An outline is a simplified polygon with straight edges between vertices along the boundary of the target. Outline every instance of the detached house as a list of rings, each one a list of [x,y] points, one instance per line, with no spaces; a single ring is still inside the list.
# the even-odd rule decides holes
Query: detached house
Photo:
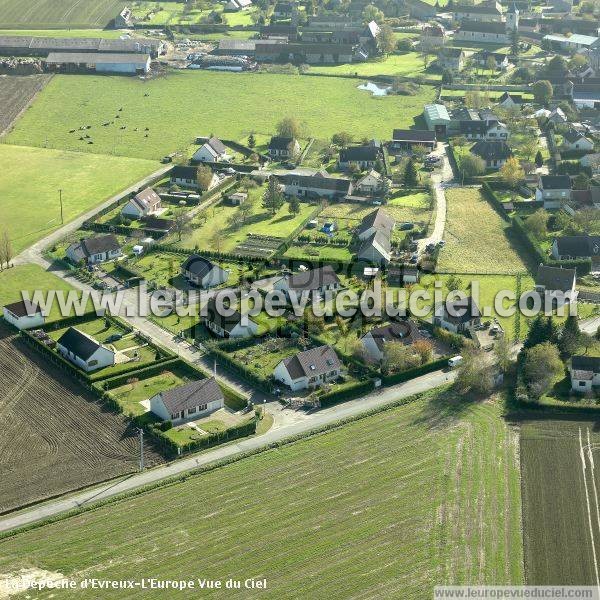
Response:
[[[371,196],[377,195],[382,189],[384,178],[381,174],[374,170],[371,170],[357,181],[354,187],[356,192],[357,192]]]
[[[445,69],[456,72],[461,72],[464,68],[467,56],[464,50],[460,48],[449,47],[445,47],[439,50],[437,61],[437,66],[441,69]]]
[[[73,327],[69,327],[65,333],[57,340],[57,351],[66,359],[72,362],[84,371],[89,372],[115,364],[115,353],[102,345],[88,335]]]
[[[378,231],[384,233],[387,237],[391,237],[392,232],[395,226],[395,220],[382,208],[375,210],[364,217],[357,231],[357,236],[359,240],[364,241]]]
[[[357,231],[357,237],[362,242],[358,250],[357,255],[359,259],[370,263],[379,264],[386,264],[390,262],[392,255],[391,239],[393,230],[395,226],[395,220],[391,217],[383,209],[379,209],[367,215],[363,220]]]
[[[227,149],[219,139],[215,137],[211,137],[208,141],[203,144],[194,154],[192,158],[193,161],[202,162],[218,162],[226,160],[229,158],[227,154]]]
[[[293,157],[299,153],[300,147],[298,141],[292,138],[277,136],[273,136],[270,141],[268,147],[268,153],[271,158],[276,159],[287,159]]]
[[[584,356],[580,355],[576,355],[571,358],[569,369],[571,381],[571,389],[576,392],[583,393],[587,393],[591,391],[600,384],[600,357]]]
[[[292,172],[279,177],[284,193],[289,196],[296,196],[304,198],[319,198],[323,197],[340,199],[352,193],[353,187],[352,181],[347,178],[340,178],[332,177],[325,172],[318,172],[313,175],[303,175]]]
[[[541,175],[539,179],[535,195],[537,201],[543,201],[545,209],[551,209],[560,208],[563,204],[571,199],[571,193],[572,185],[571,178],[567,175]]]
[[[204,325],[212,332],[216,335],[223,338],[240,338],[253,336],[257,334],[258,328],[258,324],[246,315],[244,318],[240,312],[229,308],[220,312],[217,307],[217,299],[214,297],[208,300],[206,311],[206,316],[202,318]],[[220,314],[222,312],[227,314]]]
[[[285,276],[274,283],[274,289],[285,292],[289,299],[297,301],[303,296],[324,295],[327,291],[336,292],[341,288],[341,283],[334,269],[329,264],[320,268],[305,271],[289,276]]]
[[[85,239],[74,243],[69,246],[66,251],[66,257],[75,264],[79,264],[83,262],[89,265],[105,262],[116,258],[121,255],[121,247],[116,237],[112,234],[99,236]]]
[[[146,188],[146,189],[138,193],[126,203],[121,212],[125,216],[135,219],[139,219],[156,213],[160,211],[162,207],[161,198],[152,188]]]
[[[563,135],[563,146],[566,150],[575,151],[590,151],[594,149],[594,143],[583,135],[583,134],[573,129],[571,129]]]
[[[430,23],[432,24],[425,25],[421,31],[419,44],[422,49],[430,49],[428,50],[439,48],[444,46],[448,36],[443,26],[437,23]]]
[[[551,252],[554,259],[559,260],[574,260],[582,258],[596,258],[600,256],[600,236],[578,235],[574,236],[568,236],[558,237],[554,239]]]
[[[504,92],[497,101],[498,105],[504,108],[514,108],[520,106],[524,103],[522,94],[517,94],[506,92]]]
[[[467,20],[483,22],[498,22],[502,20],[502,12],[500,4],[494,1],[488,1],[477,4],[467,5],[458,5],[454,7],[453,14],[454,20],[460,22],[464,20]]]
[[[336,380],[341,375],[343,367],[335,351],[329,345],[325,345],[305,351],[283,360],[275,367],[273,374],[274,379],[283,383],[294,391],[318,387],[328,382]]]
[[[181,273],[190,284],[204,289],[218,286],[226,282],[229,276],[229,271],[222,268],[208,259],[197,254],[193,254],[181,265]]]
[[[409,320],[397,322],[375,328],[371,330],[360,339],[361,343],[368,358],[375,362],[381,362],[385,357],[385,348],[387,344],[394,343],[401,343],[404,345],[410,345],[422,338],[415,323]]]
[[[3,316],[4,320],[20,330],[35,328],[43,326],[45,322],[45,318],[40,307],[36,303],[21,301],[5,305],[3,308]]]
[[[553,306],[561,306],[576,300],[576,293],[575,289],[576,277],[576,269],[571,269],[549,266],[540,264],[535,280],[535,290],[545,299],[552,302]]]
[[[370,169],[374,168],[378,161],[382,160],[382,149],[381,145],[378,141],[374,140],[368,144],[361,146],[354,146],[341,150],[339,156],[339,169],[348,169],[352,164],[356,164],[361,170]]]
[[[187,421],[201,418],[224,407],[224,397],[215,377],[191,382],[178,387],[160,392],[150,398],[150,411],[165,421],[172,421],[173,425],[178,425]]]
[[[487,168],[496,169],[500,169],[513,154],[510,148],[505,141],[488,141],[480,140],[471,148],[470,152],[480,157],[485,161]]]
[[[176,185],[180,187],[188,189],[199,190],[200,186],[198,182],[198,167],[194,166],[174,166],[170,173],[170,181],[171,185]],[[204,191],[209,190],[216,186],[220,182],[218,177],[214,172],[212,178],[208,186]]]
[[[433,322],[434,325],[455,333],[463,333],[480,324],[480,312],[472,297],[467,297],[451,301],[443,302],[435,307]]]

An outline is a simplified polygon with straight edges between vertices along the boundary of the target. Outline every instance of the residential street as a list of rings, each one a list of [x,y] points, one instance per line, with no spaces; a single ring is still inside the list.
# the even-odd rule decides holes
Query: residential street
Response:
[[[344,403],[306,415],[301,412],[302,418],[291,425],[270,429],[265,435],[250,438],[185,458],[129,477],[116,482],[107,483],[62,499],[52,500],[43,504],[0,519],[0,531],[6,531],[83,506],[133,490],[220,460],[233,457],[238,454],[265,447],[270,444],[335,422],[392,403],[397,400],[438,387],[454,380],[455,372],[436,371],[401,384],[372,393],[365,397]],[[291,409],[279,409],[287,412]]]

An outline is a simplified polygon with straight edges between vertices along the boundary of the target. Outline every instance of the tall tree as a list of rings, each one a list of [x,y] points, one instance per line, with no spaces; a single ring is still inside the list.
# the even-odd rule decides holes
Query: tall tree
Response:
[[[201,190],[205,191],[209,189],[213,180],[214,175],[212,169],[205,165],[199,165],[197,172],[197,181],[198,185]]]
[[[525,173],[516,157],[513,156],[508,158],[505,163],[501,168],[499,172],[499,176],[505,184],[512,188],[516,187],[525,177]]]
[[[532,91],[534,95],[536,102],[543,104],[547,104],[550,100],[552,98],[553,92],[552,84],[546,80],[539,80],[534,83],[532,87]]]
[[[540,168],[542,167],[544,163],[542,154],[540,150],[538,150],[535,157],[535,163],[538,168]]]
[[[178,212],[173,219],[173,230],[178,236],[178,240],[181,241],[184,234],[189,233],[192,229],[192,225],[189,216],[184,212]]]
[[[560,350],[563,355],[569,356],[573,355],[577,351],[581,344],[582,338],[581,332],[579,326],[577,317],[573,315],[569,315],[566,320],[563,326],[560,334],[559,347]]]
[[[544,342],[526,350],[523,365],[523,369],[524,377],[530,393],[536,398],[538,398],[549,390],[554,383],[560,376],[564,374],[564,366],[560,358],[558,347],[548,342]]]
[[[418,173],[415,162],[413,158],[409,158],[406,164],[404,175],[404,185],[409,188],[413,188],[417,186],[419,181]]]
[[[301,208],[299,200],[296,196],[293,196],[290,198],[289,205],[288,209],[291,215],[296,215],[299,213]]]
[[[376,39],[378,48],[380,52],[384,54],[388,54],[394,51],[396,47],[396,39],[395,34],[391,27],[386,24],[381,25]]]
[[[263,207],[267,209],[270,213],[272,215],[276,214],[279,209],[283,206],[284,198],[276,178],[272,176],[269,180],[268,186],[263,195]]]
[[[301,135],[301,127],[300,122],[296,118],[291,116],[287,116],[282,119],[277,125],[277,131],[278,135],[282,137],[294,139],[298,139]]]
[[[253,148],[255,147],[256,143],[255,136],[253,132],[251,132],[248,138],[248,147],[252,149]]]

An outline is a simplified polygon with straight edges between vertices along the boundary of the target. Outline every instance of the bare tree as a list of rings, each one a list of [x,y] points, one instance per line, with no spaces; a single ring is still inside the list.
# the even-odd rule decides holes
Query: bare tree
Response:
[[[177,233],[179,242],[181,241],[184,234],[190,232],[192,228],[191,222],[187,214],[183,212],[179,212],[174,216],[173,223],[173,231]]]
[[[13,257],[13,250],[11,241],[7,231],[4,230],[0,239],[0,270],[2,270],[4,265],[10,266],[10,262]]]

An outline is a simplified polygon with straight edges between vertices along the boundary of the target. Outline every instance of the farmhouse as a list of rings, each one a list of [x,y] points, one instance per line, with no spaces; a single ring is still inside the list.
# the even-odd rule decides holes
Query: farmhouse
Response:
[[[505,141],[488,141],[480,140],[471,148],[470,152],[480,157],[485,161],[487,168],[500,169],[513,154],[510,148]]]
[[[338,378],[342,371],[342,365],[335,351],[328,345],[318,347],[304,351],[283,360],[275,367],[273,374],[274,379],[283,383],[295,391],[317,387]]]
[[[263,62],[276,62],[316,64],[333,64],[350,63],[356,60],[365,60],[369,55],[362,52],[360,46],[351,44],[321,43],[298,43],[266,44],[256,43],[255,56],[256,60]]]
[[[549,266],[540,264],[535,280],[535,290],[545,298],[552,300],[557,307],[576,299],[575,285],[576,281],[576,269],[571,269]]]
[[[473,298],[469,296],[452,301],[443,302],[435,307],[433,322],[434,325],[445,329],[455,333],[463,333],[480,324],[480,312]]]
[[[100,236],[88,238],[72,244],[66,249],[66,257],[75,264],[85,263],[91,265],[114,259],[121,255],[121,247],[116,237],[112,234],[108,234]]]
[[[460,120],[459,129],[460,134],[468,139],[487,140],[505,140],[509,138],[510,133],[506,125],[499,121],[498,117],[490,111],[482,111],[476,114],[476,118],[470,118],[467,120]]]
[[[102,345],[92,338],[79,330],[70,326],[65,333],[57,340],[57,351],[65,358],[72,362],[80,368],[87,372],[114,365],[115,363],[115,353]]]
[[[548,209],[559,208],[566,202],[571,199],[571,193],[572,185],[571,178],[567,175],[543,175],[539,177],[538,184],[535,195],[537,201],[543,201],[544,207]]]
[[[226,282],[229,276],[229,271],[223,269],[218,265],[206,258],[196,254],[192,254],[181,266],[181,274],[192,285],[205,289],[218,286]]]
[[[584,49],[594,49],[600,47],[600,41],[598,37],[579,34],[575,33],[567,37],[563,35],[551,34],[543,37],[543,42],[554,48],[568,52]]]
[[[137,219],[159,212],[162,208],[161,197],[151,188],[146,188],[146,189],[138,193],[126,203],[121,212],[125,216],[132,218]]]
[[[571,359],[569,368],[571,380],[571,389],[576,392],[583,393],[591,392],[593,388],[600,385],[600,357],[596,357],[579,355],[575,355]]]
[[[574,236],[570,236],[556,237],[552,244],[552,255],[555,260],[567,260],[585,258],[591,258],[600,256],[600,236],[578,235]]]
[[[454,39],[458,41],[464,41],[485,43],[504,44],[510,43],[509,32],[506,24],[502,22],[491,22],[469,21],[466,20],[461,23],[459,30],[455,33]]]
[[[20,301],[3,306],[3,316],[4,320],[20,330],[29,329],[43,326],[45,322],[45,317],[41,309],[37,304],[22,300]]]
[[[573,84],[570,95],[574,103],[577,108],[592,108],[592,109],[600,107],[600,85],[596,83],[582,83],[578,84]]]
[[[280,176],[279,180],[283,187],[284,193],[289,196],[296,196],[308,198],[317,198],[321,197],[334,198],[342,198],[352,193],[353,185],[351,179],[332,177],[323,173],[318,172],[313,175],[302,175],[293,172]]]
[[[495,69],[506,69],[509,65],[508,55],[504,53],[494,52],[486,50],[481,50],[474,54],[472,58],[478,66],[487,68],[491,64],[493,64]]]
[[[258,324],[248,316],[244,316],[236,310],[231,308],[221,311],[218,310],[216,296],[208,300],[206,311],[206,316],[203,317],[203,322],[206,327],[217,336],[224,338],[240,338],[254,336],[258,330]]]
[[[145,74],[150,71],[151,57],[147,54],[139,54],[82,52],[78,53],[72,52],[50,52],[45,60],[47,70],[68,72],[89,71],[100,73],[126,74],[128,75]]]
[[[358,259],[375,264],[386,264],[390,262],[392,255],[391,238],[382,231],[376,231],[362,242],[358,250],[357,255]]]
[[[286,275],[274,283],[274,289],[284,291],[290,300],[296,301],[303,297],[322,296],[328,291],[335,292],[339,290],[341,286],[340,281],[334,269],[329,264],[319,268],[309,270],[292,275]]]
[[[435,131],[423,130],[412,130],[394,129],[390,146],[390,150],[405,151],[411,151],[415,146],[422,147],[430,151],[434,150],[437,144]]]
[[[573,129],[571,129],[563,134],[563,146],[566,150],[577,151],[590,151],[594,149],[594,143],[583,135],[583,134]]]
[[[186,421],[198,419],[224,407],[224,396],[214,377],[191,382],[175,388],[159,392],[150,399],[150,411],[156,415],[164,421],[172,421],[173,425],[177,425]]]
[[[216,162],[223,161],[228,159],[227,153],[227,149],[219,139],[215,137],[211,137],[208,141],[203,144],[193,155],[192,160],[199,162]]]
[[[358,146],[354,146],[341,150],[339,156],[339,169],[348,169],[352,164],[356,164],[361,170],[370,169],[376,166],[377,162],[382,160],[382,148],[380,143],[373,139],[369,144]]]
[[[448,37],[446,31],[443,26],[437,23],[430,23],[432,24],[425,25],[421,31],[419,44],[422,49],[430,49],[428,50],[439,48],[444,46]]]
[[[360,341],[368,358],[375,362],[379,362],[385,359],[385,348],[388,343],[400,343],[404,345],[410,345],[422,338],[415,323],[409,320],[389,324],[372,329],[360,339]]]
[[[296,156],[300,150],[300,146],[297,140],[292,138],[277,136],[273,136],[270,141],[268,147],[268,155],[275,159],[287,159]]]

